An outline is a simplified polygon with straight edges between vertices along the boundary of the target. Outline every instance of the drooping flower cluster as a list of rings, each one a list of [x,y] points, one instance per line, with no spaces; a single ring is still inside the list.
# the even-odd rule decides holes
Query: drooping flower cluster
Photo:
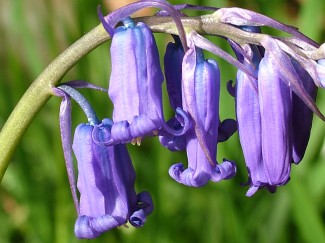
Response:
[[[240,139],[248,170],[250,188],[247,193],[247,196],[251,196],[260,188],[265,187],[272,192],[276,191],[276,187],[287,183],[290,178],[290,173],[291,163],[299,163],[303,158],[309,138],[312,121],[312,111],[303,101],[299,96],[299,91],[309,99],[315,100],[316,96],[316,87],[311,77],[301,66],[298,62],[288,56],[271,37],[265,37],[261,43],[260,47],[253,45],[248,45],[244,46],[244,50],[253,63],[252,68],[256,74],[257,78],[253,78],[238,70],[236,88],[236,108],[238,127]],[[247,59],[237,53],[241,61],[250,68],[250,66]]]
[[[124,7],[104,17],[99,13],[102,24],[112,38],[110,50],[112,67],[107,92],[114,106],[112,120],[107,118],[100,121],[86,99],[74,89],[80,87],[101,88],[82,82],[70,82],[55,88],[55,93],[63,98],[61,109],[61,131],[65,157],[72,193],[78,216],[75,226],[75,233],[78,238],[94,238],[106,231],[129,222],[136,227],[141,227],[154,208],[149,192],[134,193],[135,173],[125,143],[139,144],[147,136],[159,136],[160,144],[171,151],[186,151],[188,162],[187,168],[181,163],[173,164],[169,170],[170,176],[179,183],[193,187],[202,187],[210,181],[217,182],[234,177],[236,173],[236,164],[232,161],[225,158],[221,164],[217,162],[217,143],[225,141],[238,130],[241,144],[248,172],[248,183],[250,187],[246,195],[251,196],[259,189],[264,187],[272,192],[289,181],[292,163],[297,164],[302,160],[308,143],[312,121],[313,113],[325,120],[315,104],[317,87],[325,87],[325,55],[319,53],[324,52],[324,46],[320,46],[293,28],[259,14],[246,10],[234,8],[224,9],[186,5],[173,6],[164,0],[147,1],[143,0]],[[173,35],[175,42],[168,44],[164,58],[164,74],[161,69],[158,50],[153,34],[147,24],[141,22],[136,23],[129,17],[133,12],[148,6],[163,8],[156,16],[172,17],[178,32]],[[216,20],[221,31],[218,35],[226,39],[234,51],[236,58],[222,50],[193,30],[185,34],[180,17],[187,18],[181,11],[186,8],[200,10],[217,10],[210,16]],[[226,72],[220,71],[216,61],[204,58],[204,51],[208,51],[224,59],[238,69],[235,87],[228,85],[228,90],[235,98],[236,119],[220,119],[219,111],[221,75]],[[79,125],[75,131],[73,144],[71,138],[70,98],[75,99],[84,111],[88,119],[88,123]],[[166,122],[163,114],[162,87],[164,75],[171,108],[175,111],[175,116]],[[261,33],[260,26],[268,26],[289,33],[291,38],[276,38]],[[75,181],[72,151],[77,159],[78,176],[77,185]]]

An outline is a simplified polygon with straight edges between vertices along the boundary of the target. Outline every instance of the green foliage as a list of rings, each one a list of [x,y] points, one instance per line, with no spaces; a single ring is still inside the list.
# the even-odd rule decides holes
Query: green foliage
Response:
[[[172,153],[160,147],[156,139],[146,139],[140,147],[130,147],[130,151],[137,173],[137,190],[149,190],[152,194],[156,209],[142,229],[120,228],[108,232],[92,242],[156,242],[160,243],[179,242],[202,242],[206,243],[227,242],[325,242],[324,218],[325,180],[324,124],[315,117],[311,139],[306,156],[299,166],[293,166],[292,178],[287,186],[279,188],[277,194],[271,194],[263,190],[251,198],[245,198],[246,188],[239,185],[247,180],[247,174],[240,148],[237,135],[219,146],[218,160],[224,157],[237,161],[239,169],[238,175],[232,180],[219,183],[210,183],[204,188],[188,188],[178,184],[169,177],[167,172],[170,165],[178,161],[187,162],[184,153]],[[0,188],[0,242],[60,242],[80,242],[74,237],[73,229],[76,216],[68,184],[60,140],[58,117],[60,99],[53,96],[30,127],[18,148],[6,173]],[[39,0],[17,1],[1,0],[0,5],[0,68],[0,123],[1,127],[21,96],[30,84],[51,60],[81,36],[99,23],[96,12],[97,5],[102,1],[79,0],[75,1],[52,0],[44,1]],[[234,1],[191,0],[186,3],[213,5],[246,7],[293,25],[297,25],[305,34],[319,42],[325,42],[325,4],[323,0],[297,1],[293,0],[281,1]],[[103,86],[107,85],[110,69],[109,44],[104,44],[82,59],[62,80],[83,79]],[[234,117],[233,98],[226,93],[225,82],[235,78],[234,69],[225,63],[220,61],[223,83],[221,118]],[[105,93],[85,92],[101,118],[109,116],[112,108]],[[76,105],[73,115],[74,125],[85,121],[85,117]],[[157,34],[161,57],[169,37]],[[319,91],[318,106],[325,113],[325,97],[323,91]]]

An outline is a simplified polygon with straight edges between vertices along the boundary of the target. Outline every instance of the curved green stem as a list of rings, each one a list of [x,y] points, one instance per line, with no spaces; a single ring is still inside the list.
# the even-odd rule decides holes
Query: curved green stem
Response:
[[[102,43],[109,39],[109,34],[104,30],[101,25],[95,28],[77,41],[56,58],[37,78],[31,85],[22,97],[14,109],[4,125],[0,133],[0,149],[1,153],[0,160],[0,181],[1,181],[9,163],[11,157],[16,147],[27,129],[39,111],[45,104],[52,95],[52,87],[58,84],[67,71],[75,65],[80,59]]]

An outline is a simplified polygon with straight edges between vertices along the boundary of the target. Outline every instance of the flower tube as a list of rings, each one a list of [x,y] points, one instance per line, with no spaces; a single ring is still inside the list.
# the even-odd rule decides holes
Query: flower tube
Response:
[[[129,142],[148,135],[154,135],[160,130],[175,134],[181,134],[185,132],[187,128],[185,113],[179,110],[175,110],[180,116],[184,117],[185,124],[183,129],[175,131],[167,126],[164,120],[162,105],[162,90],[161,86],[164,78],[160,66],[159,56],[156,44],[151,30],[143,23],[133,24],[132,20],[128,19],[124,21],[125,26],[118,27],[115,31],[112,41],[111,47],[112,69],[110,78],[108,94],[114,104],[113,117],[114,124],[112,128],[111,139],[112,143]]]
[[[148,192],[143,192],[137,195],[134,189],[135,178],[135,174],[130,157],[124,144],[109,146],[105,146],[94,142],[92,136],[93,126],[88,124],[81,124],[76,129],[73,144],[73,150],[76,156],[78,163],[78,179],[77,186],[80,193],[79,206],[79,215],[75,225],[75,233],[78,238],[85,238],[89,239],[97,237],[104,232],[122,225],[129,221],[134,227],[141,227],[145,223],[147,215],[151,213],[153,208],[151,198]],[[109,135],[109,130],[107,126],[111,122],[104,119],[99,132],[97,132],[98,139],[106,140]]]
[[[197,187],[203,186],[210,180],[217,182],[223,179],[228,179],[234,176],[236,172],[236,167],[233,162],[225,161],[221,164],[216,163],[216,155],[217,151],[216,147],[218,140],[219,112],[220,76],[219,69],[216,62],[212,60],[205,60],[201,49],[195,47],[194,43],[191,42],[189,49],[184,56],[182,68],[183,107],[191,116],[193,126],[186,132],[186,148],[188,160],[188,168],[184,170],[183,163],[177,163],[168,170],[171,177],[180,183],[190,186]]]

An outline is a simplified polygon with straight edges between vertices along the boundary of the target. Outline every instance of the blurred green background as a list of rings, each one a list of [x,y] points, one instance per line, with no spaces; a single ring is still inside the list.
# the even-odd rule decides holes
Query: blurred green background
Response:
[[[144,227],[139,229],[122,227],[106,233],[93,242],[156,242],[160,243],[179,242],[202,242],[206,243],[233,242],[325,242],[325,176],[324,124],[315,117],[311,138],[306,155],[301,164],[292,168],[291,181],[272,195],[263,189],[250,198],[245,197],[247,187],[239,186],[248,178],[236,133],[229,141],[219,145],[218,160],[221,161],[223,157],[236,161],[238,165],[238,173],[234,179],[218,183],[210,183],[202,188],[188,188],[173,181],[168,174],[168,167],[178,161],[186,162],[185,153],[172,153],[159,146],[157,139],[147,138],[140,147],[129,146],[130,151],[137,173],[137,191],[149,190],[153,197],[155,208]],[[78,242],[73,233],[74,222],[76,218],[65,169],[60,139],[58,117],[60,99],[54,96],[39,114],[27,132],[17,149],[0,187],[0,242],[30,242],[34,243],[49,242]],[[104,1],[86,0],[30,0],[26,1],[14,0],[0,0],[0,128],[19,99],[30,84],[55,57],[84,34],[99,24],[96,12],[97,5],[102,3],[104,12],[108,12],[108,4],[104,5]],[[239,1],[190,0],[186,3],[211,5],[220,7],[235,6],[251,9],[300,28],[302,32],[321,43],[325,41],[325,0],[272,0]],[[106,87],[110,71],[109,43],[105,43],[80,61],[65,77],[63,81],[78,79],[86,80]],[[233,100],[225,91],[225,82],[235,77],[234,68],[230,67],[224,62],[220,61],[222,75],[221,118],[235,117]],[[101,118],[110,116],[112,107],[105,93],[90,91],[84,93],[95,107]],[[74,103],[73,118],[74,126],[86,120],[79,108]],[[162,59],[165,46],[171,37],[157,33],[157,42],[160,48]],[[325,91],[319,90],[318,103],[321,111],[325,112]],[[229,50],[225,43],[214,38],[224,49]],[[174,3],[185,3],[181,1],[170,1]],[[166,110],[166,118],[171,114]]]

